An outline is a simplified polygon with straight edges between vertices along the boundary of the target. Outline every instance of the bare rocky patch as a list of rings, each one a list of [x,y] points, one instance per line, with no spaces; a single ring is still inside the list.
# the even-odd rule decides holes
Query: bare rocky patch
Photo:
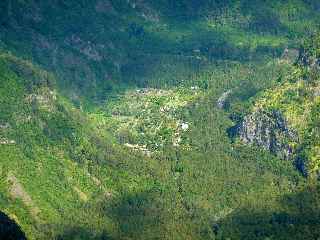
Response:
[[[0,145],[12,145],[16,144],[15,140],[4,139],[0,139]]]
[[[26,192],[23,186],[15,175],[11,172],[9,172],[7,179],[8,182],[10,186],[9,189],[10,196],[14,199],[18,199],[20,200],[29,208],[32,215],[36,220],[39,220],[39,215],[41,211],[36,205],[29,194]]]
[[[79,197],[80,200],[84,202],[87,202],[89,199],[89,197],[82,191],[77,187],[75,186],[73,186],[73,190],[76,192]]]

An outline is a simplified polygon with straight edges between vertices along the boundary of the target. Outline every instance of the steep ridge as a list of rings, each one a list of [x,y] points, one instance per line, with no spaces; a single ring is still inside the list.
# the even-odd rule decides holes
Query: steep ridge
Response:
[[[295,161],[297,166],[305,175],[319,176],[319,155],[318,148],[319,142],[317,136],[318,128],[316,122],[318,121],[319,83],[319,45],[320,47],[319,35],[315,35],[305,41],[304,45],[301,49],[299,58],[288,75],[284,76],[276,87],[266,91],[256,99],[253,105],[253,113],[245,117],[238,130],[242,141],[248,143],[254,143],[270,151],[283,159],[290,159]]]
[[[86,115],[76,109],[54,89],[54,77],[28,62],[19,59],[9,54],[1,54],[1,115],[1,144],[0,148],[1,162],[1,208],[10,213],[14,214],[30,239],[35,239],[53,238],[59,232],[64,231],[64,225],[81,223],[86,217],[93,223],[94,217],[89,217],[84,203],[91,198],[108,198],[116,187],[113,183],[111,189],[104,180],[106,178],[112,178],[124,174],[121,181],[130,180],[130,173],[117,167],[123,159],[127,159],[129,155],[118,147],[113,145],[106,135],[100,135],[91,124]],[[60,221],[61,225],[52,237],[48,231],[52,231]],[[134,174],[135,170],[131,168],[132,173],[138,182],[139,173]],[[112,174],[105,174],[113,168]],[[130,159],[134,161],[135,157],[130,155]],[[116,185],[121,188],[121,182]],[[73,219],[75,215],[78,220]],[[95,214],[92,210],[90,214]]]

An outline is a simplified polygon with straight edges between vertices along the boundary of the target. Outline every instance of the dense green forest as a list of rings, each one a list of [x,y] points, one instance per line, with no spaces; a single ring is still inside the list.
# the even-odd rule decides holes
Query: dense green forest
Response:
[[[208,239],[320,239],[320,32],[320,4],[318,0],[156,0],[41,0],[1,0],[0,8],[0,239],[105,240],[167,239],[171,240]]]

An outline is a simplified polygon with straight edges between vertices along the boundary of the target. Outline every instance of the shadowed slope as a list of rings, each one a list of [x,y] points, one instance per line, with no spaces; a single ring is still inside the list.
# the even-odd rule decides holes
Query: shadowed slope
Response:
[[[0,213],[0,239],[11,240],[26,240],[25,234],[22,231],[19,225],[14,221],[8,217],[5,213],[1,212]]]

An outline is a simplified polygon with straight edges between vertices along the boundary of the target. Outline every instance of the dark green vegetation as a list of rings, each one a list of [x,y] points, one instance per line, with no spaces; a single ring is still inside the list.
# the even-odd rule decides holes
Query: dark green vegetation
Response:
[[[288,111],[286,117],[301,128],[301,134],[305,137],[300,157],[305,156],[313,167],[319,154],[318,128],[318,104],[307,93],[297,97],[291,92],[317,88],[318,73],[310,67],[294,65],[302,39],[314,31],[319,23],[319,2],[310,0],[274,1],[201,1],[124,1],[103,0],[91,1],[65,1],[3,0],[0,4],[0,209],[21,227],[28,239],[269,239],[315,239],[319,237],[319,186],[315,178],[307,178],[297,170],[294,161],[283,161],[256,146],[247,146],[228,136],[228,131],[258,105]],[[304,43],[309,55],[319,58],[319,37]],[[302,121],[300,110],[304,105],[311,106],[310,121]],[[230,90],[222,110],[216,103],[222,94]]]

